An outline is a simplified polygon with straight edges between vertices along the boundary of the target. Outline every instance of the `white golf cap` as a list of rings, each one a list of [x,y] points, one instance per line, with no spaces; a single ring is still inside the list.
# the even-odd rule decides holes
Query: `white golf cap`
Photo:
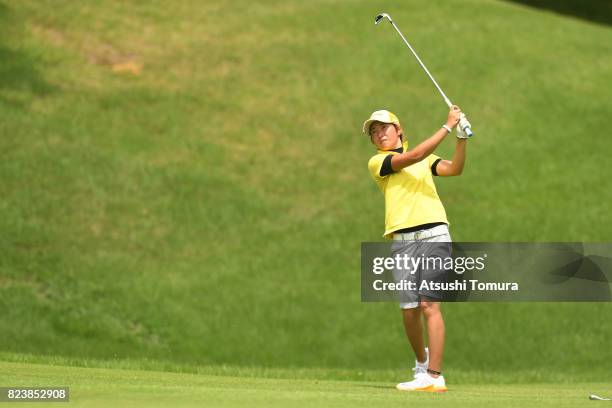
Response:
[[[369,134],[370,127],[372,123],[377,121],[379,122],[393,124],[400,126],[399,120],[395,114],[387,110],[379,110],[372,113],[369,119],[364,122],[363,127],[363,133],[367,135]]]

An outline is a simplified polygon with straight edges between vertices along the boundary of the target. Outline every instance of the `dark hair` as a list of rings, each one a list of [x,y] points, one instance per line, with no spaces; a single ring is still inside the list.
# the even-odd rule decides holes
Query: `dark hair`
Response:
[[[400,133],[400,127],[398,125],[394,124],[393,124],[396,129],[396,132],[397,130],[401,141],[403,142],[403,129]]]

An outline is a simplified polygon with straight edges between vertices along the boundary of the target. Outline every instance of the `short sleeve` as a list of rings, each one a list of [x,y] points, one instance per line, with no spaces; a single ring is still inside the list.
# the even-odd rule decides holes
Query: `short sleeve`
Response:
[[[368,164],[368,168],[370,173],[374,179],[381,179],[380,172],[382,166],[385,158],[388,154],[377,154],[373,156],[369,160]]]
[[[439,156],[432,154],[427,157],[427,164],[433,176],[438,176],[436,168],[438,163],[442,160]]]
[[[427,161],[428,167],[432,168],[430,167],[437,161],[442,159],[438,156],[434,154],[430,154],[427,158]]]

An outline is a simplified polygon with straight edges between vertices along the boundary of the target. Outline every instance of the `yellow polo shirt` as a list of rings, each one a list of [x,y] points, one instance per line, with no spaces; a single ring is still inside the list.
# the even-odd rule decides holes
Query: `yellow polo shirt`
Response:
[[[385,199],[385,231],[383,237],[392,238],[394,231],[423,224],[439,222],[448,223],[445,210],[439,197],[434,183],[431,166],[439,157],[433,154],[422,160],[399,171],[383,177],[380,176],[380,170],[386,156],[400,153],[393,151],[379,151],[368,161],[368,168],[374,180],[384,195]]]

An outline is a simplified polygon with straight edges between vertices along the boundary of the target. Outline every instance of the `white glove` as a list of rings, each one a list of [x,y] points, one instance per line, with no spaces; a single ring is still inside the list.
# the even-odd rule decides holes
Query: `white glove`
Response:
[[[468,136],[464,130],[466,128],[471,128],[471,125],[466,116],[463,112],[460,115],[460,120],[458,126],[456,126],[456,136],[457,138],[466,139],[470,137],[471,136]]]

